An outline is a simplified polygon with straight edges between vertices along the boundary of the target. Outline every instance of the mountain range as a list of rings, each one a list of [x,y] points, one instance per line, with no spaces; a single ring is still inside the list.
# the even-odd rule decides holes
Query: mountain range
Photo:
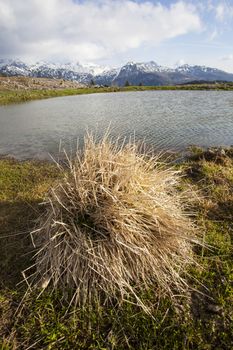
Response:
[[[173,85],[186,83],[194,81],[233,81],[233,74],[225,72],[219,69],[196,65],[192,66],[187,64],[174,68],[169,68],[159,65],[153,61],[140,63],[130,62],[118,68],[114,68],[104,67],[92,64],[68,63],[61,64],[44,62],[38,62],[33,64],[29,64],[17,59],[0,59],[0,75],[9,76],[22,76],[52,78],[56,78],[80,82],[86,84],[94,83],[100,85],[113,85],[124,86],[127,80],[131,85]]]

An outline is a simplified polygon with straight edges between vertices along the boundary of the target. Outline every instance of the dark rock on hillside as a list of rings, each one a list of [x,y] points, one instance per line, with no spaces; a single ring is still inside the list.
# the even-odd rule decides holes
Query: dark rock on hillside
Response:
[[[183,65],[174,69],[161,66],[154,62],[154,61],[142,63],[129,62],[120,68],[108,69],[90,65],[82,65],[78,63],[55,64],[53,63],[37,63],[33,65],[29,65],[19,60],[6,60],[0,59],[0,75],[7,76],[18,76],[51,78],[62,79],[80,82],[81,83],[88,84],[92,81],[99,85],[115,85],[124,86],[127,80],[131,85],[155,85],[159,86],[164,85],[172,85],[188,83],[194,81],[204,81],[208,82],[215,81],[224,81],[229,82],[233,81],[233,74],[228,73],[218,69],[202,66],[195,66]]]

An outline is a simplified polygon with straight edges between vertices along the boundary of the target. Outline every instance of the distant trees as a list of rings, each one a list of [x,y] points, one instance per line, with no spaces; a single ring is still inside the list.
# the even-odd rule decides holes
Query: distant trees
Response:
[[[130,86],[130,84],[128,80],[127,79],[124,86],[126,87]]]
[[[140,87],[143,86],[142,82],[140,82],[139,85]]]
[[[94,80],[92,79],[91,78],[90,85],[92,86],[96,85],[95,84]]]

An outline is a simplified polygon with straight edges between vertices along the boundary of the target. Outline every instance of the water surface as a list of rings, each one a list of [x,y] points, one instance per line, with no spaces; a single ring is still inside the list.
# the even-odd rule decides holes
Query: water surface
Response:
[[[123,92],[62,97],[0,107],[0,154],[14,156],[19,159],[34,158],[47,159],[49,154],[57,155],[60,143],[69,151],[75,148],[77,138],[82,139],[86,129],[93,130],[97,129],[100,134],[111,124],[112,134],[124,136],[135,135],[137,140],[144,139],[156,148],[168,150],[181,150],[194,144],[206,147],[211,146],[228,146],[233,144],[233,91],[146,91],[144,92]]]

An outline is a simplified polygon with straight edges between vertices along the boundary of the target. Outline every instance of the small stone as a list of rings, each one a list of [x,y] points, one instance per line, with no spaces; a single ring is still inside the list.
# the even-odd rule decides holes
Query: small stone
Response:
[[[218,314],[222,311],[222,307],[218,305],[214,304],[207,304],[207,311],[211,312],[212,313]]]
[[[222,148],[218,150],[218,155],[222,156],[226,156],[226,153],[224,149]]]

